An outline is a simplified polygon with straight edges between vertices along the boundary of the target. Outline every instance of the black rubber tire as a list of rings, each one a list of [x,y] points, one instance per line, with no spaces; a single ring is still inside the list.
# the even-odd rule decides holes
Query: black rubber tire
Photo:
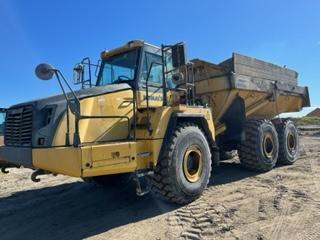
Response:
[[[166,143],[166,148],[159,160],[154,172],[154,174],[151,179],[151,189],[156,195],[160,196],[166,200],[179,204],[185,204],[191,202],[200,196],[206,187],[209,181],[211,172],[211,154],[209,145],[206,136],[198,126],[190,123],[182,123],[177,126],[168,143]],[[192,182],[188,181],[183,170],[183,160],[188,147],[196,145],[201,153],[203,160],[202,171],[197,182]]]
[[[294,123],[290,120],[282,120],[275,122],[274,122],[278,135],[279,146],[279,150],[278,163],[285,165],[290,165],[294,163],[297,159],[299,154],[299,136],[298,131]],[[289,137],[289,136],[293,138],[293,143],[292,141]],[[289,144],[294,144],[290,146]]]
[[[279,148],[278,138],[277,133],[274,126],[271,121],[267,120],[250,120],[246,122],[245,132],[246,140],[238,146],[238,153],[240,160],[241,164],[245,167],[251,170],[262,172],[270,171],[276,164],[278,156]],[[264,140],[267,133],[272,141],[272,150],[269,157],[266,155],[264,149]]]

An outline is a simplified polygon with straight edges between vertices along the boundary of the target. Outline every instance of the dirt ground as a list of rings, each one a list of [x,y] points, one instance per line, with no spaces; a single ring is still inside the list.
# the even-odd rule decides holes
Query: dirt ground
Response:
[[[315,240],[320,238],[320,132],[314,131],[305,133],[300,142],[301,148],[301,157],[293,166],[281,166],[268,173],[258,174],[242,169],[237,159],[222,163],[220,168],[214,171],[214,176],[203,196],[196,201],[186,206],[178,206],[162,202],[150,194],[143,197],[136,197],[134,185],[119,189],[115,187],[108,189],[89,183],[63,176],[45,176],[40,183],[33,183],[30,179],[31,171],[26,169],[13,169],[9,175],[0,174],[0,239],[145,239],[284,239],[288,240],[299,239]]]

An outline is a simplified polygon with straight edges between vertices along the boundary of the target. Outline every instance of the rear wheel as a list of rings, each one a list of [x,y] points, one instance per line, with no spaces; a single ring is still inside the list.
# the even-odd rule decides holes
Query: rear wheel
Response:
[[[239,145],[238,150],[239,157],[242,165],[247,168],[253,170],[261,172],[265,172],[271,170],[275,165],[277,161],[279,149],[278,136],[273,124],[267,120],[249,120],[246,124],[245,132],[246,138],[244,142]]]
[[[188,203],[199,197],[199,196],[207,186],[210,176],[211,170],[211,155],[209,146],[205,135],[198,126],[188,123],[182,123],[176,128],[170,140],[155,169],[152,179],[152,191],[157,194],[170,201],[180,204]]]
[[[279,121],[275,123],[275,126],[278,134],[279,146],[279,151],[278,162],[281,164],[292,164],[297,160],[299,152],[299,138],[298,131],[294,123],[290,120],[282,120],[284,121]]]

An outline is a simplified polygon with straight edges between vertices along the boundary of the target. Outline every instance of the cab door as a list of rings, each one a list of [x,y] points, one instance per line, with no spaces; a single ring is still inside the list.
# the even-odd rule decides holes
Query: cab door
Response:
[[[163,80],[162,61],[162,56],[155,53],[144,51],[142,61],[139,80],[138,84],[137,101],[137,108],[142,109],[147,108],[147,104],[149,105],[149,108],[161,107],[163,104]],[[149,101],[147,103],[147,98]]]

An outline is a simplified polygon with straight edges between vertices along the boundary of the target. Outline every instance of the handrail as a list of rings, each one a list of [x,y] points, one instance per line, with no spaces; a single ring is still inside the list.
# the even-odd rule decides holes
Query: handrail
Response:
[[[128,116],[124,115],[82,115],[80,114],[76,117],[75,122],[77,130],[76,131],[78,134],[77,139],[79,142],[75,144],[74,142],[74,146],[80,144],[79,127],[79,123],[81,120],[88,119],[95,119],[104,118],[108,119],[113,118],[126,119],[127,121],[127,126],[128,134],[126,139],[128,140],[132,139],[130,125],[130,119]],[[134,89],[132,87],[133,95],[133,102],[132,100],[133,106],[133,114],[134,128],[133,139],[136,140],[136,93]],[[121,140],[125,140],[123,139],[118,139]]]
[[[88,116],[90,115],[80,115],[78,120],[81,121],[79,120],[90,119],[98,119],[102,118],[109,119],[114,118],[125,119],[127,120],[127,124],[128,132],[127,139],[130,139],[131,135],[130,132],[130,118],[128,116],[124,115],[94,115]]]
[[[73,146],[78,148],[81,144],[80,135],[79,122],[84,119],[89,119],[108,118],[112,118],[127,119],[128,125],[127,123],[128,133],[127,139],[131,139],[130,119],[128,116],[124,115],[90,115],[92,116],[86,115],[81,115],[80,105],[80,101],[79,100],[75,102],[70,101],[71,112],[75,115],[75,128],[73,142]],[[137,100],[133,99],[133,116],[135,119],[135,101]],[[134,131],[134,140],[136,136]],[[134,123],[135,125],[135,121],[134,119]],[[135,98],[135,95],[133,95],[134,97]]]

